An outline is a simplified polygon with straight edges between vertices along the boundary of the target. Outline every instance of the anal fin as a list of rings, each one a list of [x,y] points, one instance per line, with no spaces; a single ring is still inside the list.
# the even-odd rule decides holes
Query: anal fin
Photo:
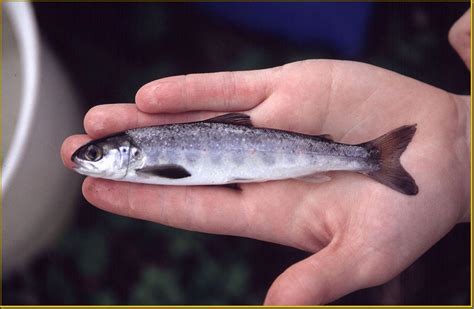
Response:
[[[295,179],[311,183],[322,183],[331,180],[331,177],[324,173],[313,173],[315,174],[311,174],[296,178]]]
[[[231,183],[227,184],[223,184],[222,186],[226,188],[232,189],[238,191],[242,191],[242,190],[241,186],[237,183]]]

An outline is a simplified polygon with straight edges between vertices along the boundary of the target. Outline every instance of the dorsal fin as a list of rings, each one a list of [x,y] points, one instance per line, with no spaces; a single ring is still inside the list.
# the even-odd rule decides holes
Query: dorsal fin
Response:
[[[334,141],[331,135],[327,134],[323,134],[321,135],[316,135],[313,137],[320,139],[324,141],[332,142]]]
[[[224,123],[236,125],[242,125],[246,126],[253,127],[253,124],[251,123],[250,116],[247,115],[242,113],[230,113],[226,114],[215,117],[205,120],[203,121],[207,122]]]

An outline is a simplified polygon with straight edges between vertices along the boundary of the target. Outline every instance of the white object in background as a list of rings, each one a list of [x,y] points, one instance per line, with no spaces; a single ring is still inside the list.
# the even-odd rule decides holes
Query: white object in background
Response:
[[[68,79],[51,52],[41,43],[31,4],[26,2],[8,2],[3,4],[2,101],[2,195],[3,273],[6,274],[25,265],[52,243],[67,222],[80,191],[80,178],[63,167],[59,154],[60,146],[65,137],[81,130],[81,122],[82,114]]]

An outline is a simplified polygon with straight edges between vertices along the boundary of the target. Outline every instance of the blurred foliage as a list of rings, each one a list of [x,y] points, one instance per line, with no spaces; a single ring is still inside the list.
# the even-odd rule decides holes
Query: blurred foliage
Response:
[[[271,283],[285,268],[308,255],[292,248],[235,237],[210,235],[173,229],[148,222],[120,217],[92,207],[78,194],[76,216],[55,247],[38,258],[22,272],[15,273],[3,282],[3,301],[9,304],[261,304]],[[42,33],[68,70],[84,102],[84,111],[94,105],[113,102],[133,102],[136,90],[148,81],[169,75],[227,70],[257,69],[309,58],[342,58],[324,45],[294,46],[274,37],[268,37],[234,27],[203,13],[197,5],[180,3],[112,4],[72,3],[34,3]],[[464,3],[377,3],[369,28],[363,53],[353,60],[363,61],[387,68],[457,93],[469,93],[469,73],[447,42],[447,33],[451,25],[469,6]],[[469,226],[458,226],[398,278],[403,286],[399,302],[413,304],[460,304],[469,302]],[[341,304],[379,304],[383,286],[352,293],[335,303]]]

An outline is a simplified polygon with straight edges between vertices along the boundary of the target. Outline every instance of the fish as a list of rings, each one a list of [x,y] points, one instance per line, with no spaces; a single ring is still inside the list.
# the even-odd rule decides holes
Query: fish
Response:
[[[333,141],[329,135],[310,135],[282,130],[253,126],[249,115],[241,113],[230,113],[202,121],[170,124],[130,129],[110,136],[91,141],[77,149],[71,157],[76,172],[89,176],[114,180],[159,185],[230,185],[288,179],[298,179],[316,183],[330,180],[325,172],[348,171],[363,174],[394,190],[407,195],[416,195],[419,190],[415,180],[401,165],[400,158],[416,132],[416,125],[404,125],[370,141],[358,144],[346,144]]]

